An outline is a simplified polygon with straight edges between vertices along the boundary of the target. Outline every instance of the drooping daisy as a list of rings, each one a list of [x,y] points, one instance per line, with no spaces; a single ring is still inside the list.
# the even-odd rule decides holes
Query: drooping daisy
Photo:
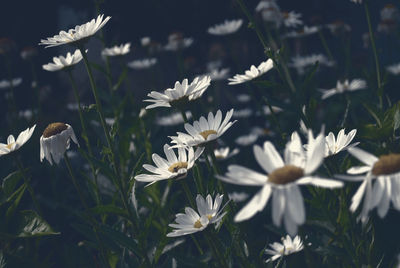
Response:
[[[81,53],[79,49],[76,49],[74,53],[72,55],[69,51],[66,56],[67,57],[65,57],[61,55],[58,57],[53,57],[53,63],[49,63],[42,66],[43,69],[49,71],[57,71],[70,68],[81,61],[83,58]]]
[[[36,123],[34,126],[23,131],[18,135],[17,139],[16,141],[13,135],[9,135],[7,139],[7,144],[0,143],[0,156],[11,153],[12,152],[17,150],[27,142],[31,137],[35,129],[36,125]]]
[[[198,121],[194,121],[192,125],[188,123],[185,124],[184,127],[187,133],[177,132],[178,136],[170,136],[172,143],[178,144],[175,147],[184,146],[203,146],[212,141],[216,140],[226,132],[236,121],[229,121],[234,113],[232,108],[226,115],[224,120],[222,122],[222,113],[219,109],[214,117],[213,112],[209,112],[207,120],[203,115]]]
[[[155,58],[147,58],[145,59],[139,60],[135,60],[131,62],[128,63],[127,66],[133,69],[137,70],[141,70],[148,69],[157,63],[157,59]]]
[[[347,134],[345,134],[345,129],[341,129],[338,134],[336,139],[335,140],[335,136],[331,131],[325,138],[325,142],[326,140],[325,147],[325,157],[329,156],[334,155],[344,150],[346,150],[359,144],[358,142],[356,143],[350,144],[350,143],[354,138],[357,132],[356,128],[352,130]]]
[[[284,154],[284,160],[280,157],[273,144],[268,141],[264,143],[264,149],[257,145],[253,147],[255,157],[258,163],[268,175],[260,173],[238,165],[230,165],[225,176],[218,176],[218,178],[226,182],[241,185],[262,186],[261,190],[239,211],[234,220],[238,222],[251,218],[258,212],[263,210],[272,194],[272,216],[273,222],[276,226],[280,226],[283,219],[286,230],[290,235],[295,235],[299,226],[305,222],[305,211],[303,198],[299,186],[310,184],[316,186],[328,188],[335,188],[343,186],[343,182],[310,175],[318,169],[324,158],[325,142],[322,132],[315,140],[310,130],[308,137],[309,147],[307,151],[304,151],[299,135],[295,132],[291,135],[291,140],[287,143]]]
[[[304,249],[303,243],[300,237],[296,235],[293,241],[289,235],[287,235],[286,238],[282,237],[282,245],[281,243],[275,242],[269,245],[271,249],[267,249],[266,248],[265,253],[273,256],[265,261],[268,262],[274,261],[284,256],[292,254],[300,251]]]
[[[143,100],[146,102],[153,102],[153,104],[147,106],[146,109],[149,109],[157,107],[179,107],[186,104],[187,102],[201,97],[210,84],[211,80],[210,76],[206,76],[201,78],[197,77],[189,85],[187,79],[184,79],[181,84],[178,80],[175,84],[174,88],[169,88],[164,91],[164,93],[153,91],[147,95],[150,99]]]
[[[71,139],[79,146],[78,142],[73,129],[69,124],[59,122],[55,122],[48,125],[40,138],[40,161],[42,162],[45,157],[52,166],[53,163],[59,164],[59,162],[63,157],[67,149],[69,149]]]
[[[354,91],[364,89],[368,86],[365,80],[361,79],[356,79],[349,81],[347,78],[344,82],[338,81],[336,87],[331,89],[326,90],[322,89],[320,90],[322,94],[321,98],[324,99],[328,98],[336,94],[339,94],[344,93],[348,91]]]
[[[229,83],[227,84],[231,85],[240,84],[254,79],[262,75],[267,72],[273,68],[273,61],[272,59],[268,59],[268,60],[261,63],[260,63],[258,67],[255,67],[253,64],[250,68],[250,70],[246,70],[244,74],[236,74],[233,78],[229,78]]]
[[[226,35],[234,33],[239,30],[243,22],[242,18],[237,20],[225,20],[223,23],[219,24],[213,26],[208,28],[208,33],[214,35]]]
[[[208,217],[205,215],[201,216],[193,209],[189,207],[185,207],[185,213],[180,213],[176,214],[175,224],[169,224],[169,226],[176,229],[166,235],[168,237],[176,237],[190,234],[204,230],[208,226],[209,222]]]
[[[107,16],[103,21],[104,14],[100,14],[96,19],[92,19],[91,21],[81,25],[77,25],[74,29],[69,29],[68,32],[60,31],[58,35],[53,36],[46,39],[42,39],[39,45],[46,45],[45,48],[57,46],[66,44],[77,45],[85,42],[108,22],[111,17]]]
[[[334,66],[335,62],[328,60],[328,59],[325,55],[319,54],[311,54],[313,55],[303,56],[296,56],[291,59],[291,62],[287,65],[290,67],[296,68],[298,73],[301,75],[304,74],[306,66],[307,67],[313,65],[318,61],[319,66],[323,65],[329,67]]]
[[[156,166],[145,164],[144,163],[143,168],[154,174],[140,174],[135,176],[135,180],[143,182],[151,182],[147,186],[152,184],[158,181],[170,179],[181,179],[186,177],[187,173],[193,166],[195,161],[197,160],[204,150],[204,148],[197,148],[196,151],[191,147],[187,149],[185,148],[178,148],[178,157],[176,157],[173,149],[167,144],[165,144],[163,149],[167,159],[162,158],[158,154],[154,153],[152,156],[153,161]]]
[[[117,45],[110,48],[106,48],[102,50],[101,54],[104,58],[105,56],[109,57],[118,56],[124,55],[130,52],[130,49],[131,43],[125,43],[127,44],[122,44],[118,46]]]
[[[400,210],[400,154],[392,154],[381,155],[379,158],[361,149],[353,147],[348,149],[348,152],[366,165],[364,166],[351,167],[346,173],[357,176],[337,175],[337,177],[343,179],[351,181],[362,181],[362,183],[354,195],[351,202],[350,210],[354,213],[359,206],[363,197],[364,197],[364,202],[362,210],[359,217],[363,223],[368,219],[368,212],[377,207],[378,216],[382,218],[387,214],[391,201],[395,209]]]
[[[0,81],[0,89],[5,89],[13,87],[15,87],[19,86],[22,82],[22,78],[15,78],[10,81],[11,80],[4,80]]]

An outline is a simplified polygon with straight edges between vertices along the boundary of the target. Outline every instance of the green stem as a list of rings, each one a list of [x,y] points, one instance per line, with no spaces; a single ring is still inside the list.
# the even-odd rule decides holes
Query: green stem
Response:
[[[321,29],[318,30],[319,37],[324,48],[326,53],[327,53],[328,56],[330,61],[333,61],[334,60],[331,52],[324,36]]]
[[[209,236],[206,232],[205,237],[214,254],[214,257],[217,258],[220,263],[221,263],[222,267],[229,267],[224,257],[219,251],[218,247],[213,243],[213,238]]]
[[[185,179],[181,179],[183,180],[180,180],[182,187],[183,188],[185,193],[187,197],[191,207],[194,208],[195,206],[195,202],[191,193],[188,185]]]
[[[191,235],[191,237],[196,246],[196,247],[198,250],[200,254],[201,255],[205,254],[204,253],[203,250],[202,250],[200,245],[198,241],[197,240],[194,235]]]
[[[381,84],[380,67],[374,37],[371,24],[370,15],[368,7],[368,1],[364,1],[365,12],[367,20],[369,32],[370,39],[373,51],[375,63],[377,79],[378,92],[379,102],[380,107],[382,108],[382,102],[383,88]]]
[[[184,110],[180,110],[182,117],[184,121],[184,123],[187,123],[188,121],[186,114]]]
[[[91,157],[93,157],[93,152],[90,143],[89,138],[84,119],[79,95],[76,84],[71,71],[67,71],[69,79],[71,83],[73,90],[75,98],[78,104],[78,111],[82,129],[85,142],[88,149],[89,155]],[[100,204],[101,200],[98,183],[97,176],[94,165],[92,161],[93,160],[89,160],[89,163],[94,177],[96,189],[95,190],[97,203]]]
[[[84,207],[86,211],[89,211],[89,208],[84,198],[83,194],[80,189],[72,169],[69,158],[67,155],[66,151],[64,154],[64,159],[73,184],[79,196],[80,200]]]

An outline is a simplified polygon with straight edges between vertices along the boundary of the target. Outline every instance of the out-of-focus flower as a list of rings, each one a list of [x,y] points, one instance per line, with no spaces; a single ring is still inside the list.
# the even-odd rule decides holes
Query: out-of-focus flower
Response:
[[[174,34],[170,34],[168,38],[168,42],[165,46],[164,49],[168,51],[176,51],[191,46],[193,42],[193,38],[184,38],[182,34],[183,33],[172,33]]]
[[[249,108],[244,108],[246,109],[236,110],[235,110],[233,114],[233,118],[247,118],[251,116],[253,114],[253,110]]]
[[[337,20],[332,23],[326,25],[326,26],[330,31],[331,33],[335,35],[339,35],[347,32],[351,32],[351,28],[350,25],[346,24],[344,21],[340,20]]]
[[[296,235],[293,241],[289,235],[287,235],[286,238],[282,237],[282,244],[277,242],[275,242],[269,245],[271,249],[267,249],[266,248],[265,253],[273,256],[267,260],[266,261],[267,263],[273,261],[274,261],[284,256],[292,254],[300,251],[304,249],[303,243],[300,237]]]
[[[148,69],[157,63],[157,59],[155,58],[145,58],[147,59],[135,60],[130,62],[126,65],[129,67],[136,70],[141,70]]]
[[[250,101],[251,100],[251,96],[247,94],[240,94],[236,96],[237,100],[242,103],[246,103]]]
[[[178,156],[177,158],[173,150],[168,144],[164,144],[164,152],[167,158],[167,159],[161,158],[158,154],[154,153],[152,156],[153,161],[156,166],[145,164],[144,163],[143,168],[154,174],[140,174],[135,176],[135,180],[143,182],[150,182],[147,186],[161,180],[172,179],[181,179],[186,177],[187,173],[193,166],[195,161],[197,160],[204,150],[204,148],[197,148],[195,152],[192,146],[188,149],[182,148],[178,148]]]
[[[273,23],[276,27],[280,27],[280,26],[282,22],[282,14],[278,5],[275,0],[263,0],[259,2],[259,4],[255,7],[256,12],[261,14],[262,19],[266,22]]]
[[[231,151],[229,147],[222,147],[218,149],[214,149],[214,154],[217,160],[225,160],[238,154],[240,150],[237,148],[235,148],[232,150]]]
[[[229,121],[234,113],[232,108],[226,115],[224,120],[222,122],[222,113],[219,109],[215,116],[210,112],[207,119],[202,116],[198,121],[194,121],[192,125],[188,123],[185,124],[184,127],[187,133],[177,132],[178,136],[170,136],[172,143],[177,144],[173,147],[188,146],[188,147],[195,146],[199,146],[201,147],[217,139],[225,133],[236,121]]]
[[[15,87],[19,86],[22,82],[22,78],[18,77],[19,78],[15,78],[10,81],[11,80],[4,80],[0,81],[0,89],[5,89],[13,87]]]
[[[328,98],[336,94],[339,94],[344,93],[348,91],[354,91],[364,89],[368,86],[365,80],[361,79],[357,79],[351,80],[351,83],[347,78],[344,82],[338,81],[336,87],[328,90],[325,90],[321,89],[322,94],[321,98],[324,99]]]
[[[363,0],[351,0],[349,1],[357,4],[361,4]]]
[[[155,122],[157,125],[164,126],[173,126],[178,125],[184,123],[184,120],[181,113],[177,112],[176,112],[169,115],[156,118]],[[191,112],[187,110],[186,115],[187,119],[190,119],[192,116]]]
[[[53,63],[49,63],[42,66],[43,69],[49,71],[56,71],[68,69],[80,62],[83,58],[81,53],[79,49],[76,49],[74,53],[72,55],[69,51],[66,56],[67,57],[65,57],[61,55],[58,57],[53,57]]]
[[[336,175],[337,178],[353,181],[362,181],[362,183],[352,198],[352,202],[350,208],[351,212],[355,212],[359,206],[363,197],[364,197],[364,203],[359,218],[363,222],[367,221],[369,212],[376,207],[379,217],[383,218],[388,213],[391,201],[395,209],[400,210],[400,154],[393,154],[381,155],[379,158],[361,149],[353,147],[347,150],[351,154],[364,164],[364,166],[358,166],[350,168],[347,173],[356,176],[340,175]],[[373,180],[375,181],[373,185]]]
[[[234,33],[238,31],[241,26],[243,22],[242,18],[237,20],[226,20],[222,23],[208,28],[208,33],[214,35],[226,35]]]
[[[295,131],[292,135],[291,139],[286,146],[283,160],[271,142],[265,142],[263,148],[257,145],[253,147],[255,157],[258,163],[268,175],[262,174],[238,165],[230,165],[225,176],[216,177],[226,182],[241,185],[258,186],[262,186],[261,190],[239,211],[234,220],[238,222],[251,218],[258,212],[263,210],[272,194],[272,218],[275,225],[280,226],[283,219],[286,230],[290,235],[295,235],[299,226],[305,222],[305,211],[303,198],[300,191],[299,185],[311,185],[328,188],[335,188],[344,186],[342,182],[310,175],[321,165],[324,158],[325,144],[325,140],[322,132],[315,140],[310,130],[308,137],[309,149],[305,152],[299,136]]]
[[[106,48],[102,50],[101,55],[104,57],[108,57],[119,56],[124,55],[130,52],[130,49],[131,43],[125,43],[127,44],[122,44],[118,46],[117,45],[110,48]]]
[[[146,37],[142,37],[140,40],[141,45],[144,47],[148,46],[148,44],[149,46],[151,42],[151,38],[147,36]]]
[[[229,199],[236,203],[242,202],[243,201],[247,199],[249,195],[247,193],[243,192],[233,192],[228,194]]]
[[[390,73],[394,75],[396,75],[400,74],[400,63],[396,63],[398,64],[394,64],[386,67],[386,70]]]
[[[33,111],[29,109],[25,110],[19,111],[18,116],[22,118],[24,118],[28,121],[30,121],[32,119],[34,112],[35,112],[37,111]]]
[[[334,65],[336,63],[332,61],[331,61],[325,56],[321,54],[311,54],[313,55],[303,56],[296,56],[292,58],[290,64],[289,62],[289,67],[292,67],[297,69],[297,71],[300,75],[304,74],[306,66],[307,67],[313,65],[318,61],[319,66],[323,65],[326,66],[330,67]]]
[[[107,16],[103,21],[104,14],[100,14],[96,19],[92,19],[91,21],[81,25],[77,25],[74,29],[69,29],[68,32],[60,31],[58,35],[55,35],[46,39],[42,39],[39,45],[46,45],[46,47],[52,47],[66,44],[77,45],[85,42],[108,22],[111,17]]]
[[[259,136],[259,135],[252,133],[250,133],[250,134],[237,137],[235,140],[235,143],[241,146],[248,146],[255,143]]]
[[[201,78],[197,77],[193,80],[191,84],[188,84],[188,80],[184,79],[181,84],[178,80],[175,84],[174,88],[169,88],[164,91],[164,93],[153,91],[147,95],[150,99],[143,100],[146,102],[152,102],[154,103],[146,107],[146,109],[149,109],[157,107],[180,107],[186,105],[188,101],[190,101],[201,97],[210,84],[211,80],[210,76],[206,76]]]
[[[0,143],[0,156],[11,153],[12,152],[17,150],[27,142],[31,137],[35,129],[36,125],[36,123],[34,126],[23,131],[18,135],[17,139],[16,141],[13,135],[9,135],[7,139],[7,144]]]
[[[395,33],[400,19],[400,13],[397,7],[392,4],[386,4],[380,13],[381,20],[379,24],[378,23],[377,31],[380,32],[387,33],[385,34]]]
[[[268,60],[261,63],[260,63],[258,67],[255,67],[253,64],[250,68],[250,70],[246,70],[244,74],[236,74],[233,78],[229,78],[229,85],[241,84],[254,79],[262,75],[267,72],[273,68],[273,61],[272,59],[268,59]]]
[[[282,12],[283,23],[285,26],[286,27],[291,28],[289,27],[294,27],[294,28],[300,25],[303,25],[303,21],[300,19],[302,16],[302,14],[298,13],[295,12],[295,11],[292,11],[288,12]]]
[[[212,81],[218,81],[227,79],[229,76],[230,69],[228,68],[224,68],[220,69],[214,69],[212,70],[208,73],[206,74],[210,76]]]
[[[305,25],[303,25],[305,26],[301,29],[294,31],[288,33],[283,36],[283,37],[290,38],[296,38],[300,37],[309,36],[309,35],[317,33],[319,31],[319,27],[317,26],[313,26],[309,27]]]
[[[73,142],[79,146],[79,144],[75,135],[73,128],[68,124],[57,122],[48,125],[40,138],[40,161],[42,162],[45,157],[51,165],[54,163],[58,164],[63,157],[66,151],[70,146],[70,140],[72,139]]]
[[[37,48],[33,47],[26,47],[23,49],[22,50],[20,54],[22,59],[27,60],[29,60],[36,56],[37,56],[38,53]]]

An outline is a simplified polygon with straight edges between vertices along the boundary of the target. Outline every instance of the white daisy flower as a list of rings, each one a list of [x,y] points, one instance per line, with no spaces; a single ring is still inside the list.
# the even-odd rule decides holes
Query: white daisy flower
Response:
[[[302,17],[302,14],[298,13],[295,12],[295,11],[292,11],[288,12],[282,12],[283,22],[286,28],[287,27],[296,27],[303,24],[303,22],[300,18]]]
[[[396,63],[398,64],[394,64],[386,67],[386,70],[390,73],[394,75],[396,75],[400,74],[400,63]]]
[[[214,149],[214,154],[217,160],[224,160],[232,157],[238,154],[241,151],[237,148],[235,148],[232,150],[228,147],[220,147],[222,148]]]
[[[335,88],[329,89],[328,90],[320,89],[320,90],[322,94],[321,99],[326,99],[336,94],[339,94],[344,93],[348,91],[354,91],[364,89],[368,86],[365,80],[361,79],[355,79],[350,81],[347,79],[342,83],[341,81],[337,81],[337,84]]]
[[[248,146],[255,143],[256,141],[259,137],[260,136],[254,133],[248,133],[250,134],[240,136],[235,139],[235,143],[241,146]]]
[[[5,155],[17,150],[27,142],[31,137],[35,129],[36,125],[36,123],[34,126],[23,131],[18,135],[17,139],[16,141],[13,135],[9,135],[7,139],[7,144],[0,143],[0,156]]]
[[[110,48],[104,48],[101,53],[101,54],[103,57],[108,56],[108,57],[125,55],[126,54],[130,52],[130,49],[131,43],[125,43],[127,44],[122,44],[118,46],[117,45]]]
[[[219,109],[214,117],[213,113],[209,112],[207,120],[204,116],[200,117],[199,121],[194,121],[192,125],[187,122],[184,126],[185,129],[189,134],[177,132],[178,136],[170,136],[172,143],[178,144],[173,147],[188,146],[190,147],[195,146],[203,146],[212,141],[216,140],[226,132],[236,121],[229,121],[234,113],[232,108],[226,115],[224,120],[222,122],[222,113]]]
[[[349,148],[348,152],[366,165],[364,166],[351,167],[346,173],[357,176],[339,175],[335,176],[339,178],[351,181],[363,181],[353,197],[350,209],[354,213],[359,206],[364,195],[364,203],[359,218],[363,222],[367,221],[369,211],[376,207],[379,217],[384,218],[388,211],[391,201],[395,209],[400,210],[400,154],[393,154],[381,155],[379,158],[359,148]],[[376,182],[373,184],[373,179]]]
[[[356,143],[350,144],[350,143],[354,138],[356,134],[357,130],[355,129],[351,130],[348,134],[345,134],[345,129],[341,129],[338,134],[336,139],[335,136],[331,131],[325,138],[325,157],[331,156],[336,154],[342,151],[358,145],[360,143]]]
[[[206,215],[200,216],[194,209],[187,207],[185,209],[185,213],[180,213],[176,214],[176,218],[175,220],[176,224],[169,224],[170,227],[177,228],[171,232],[167,234],[167,237],[176,237],[190,234],[204,230],[209,224],[209,220]]]
[[[182,148],[178,148],[178,158],[175,154],[173,149],[167,144],[165,144],[163,149],[167,159],[162,158],[158,154],[154,153],[152,156],[153,161],[156,166],[145,164],[144,163],[143,168],[154,174],[142,174],[135,176],[135,180],[143,182],[151,182],[146,186],[148,186],[158,181],[170,179],[181,179],[186,177],[187,173],[193,166],[195,161],[197,160],[204,150],[204,148],[197,148],[195,152],[192,146],[188,149]]]
[[[160,117],[157,117],[155,121],[156,124],[162,126],[172,126],[179,125],[185,122],[184,121],[184,120],[181,113],[177,112],[176,112],[169,115]],[[187,111],[186,114],[187,119],[191,119],[192,115],[190,111]]]
[[[67,57],[65,57],[61,55],[58,57],[53,57],[53,61],[54,62],[43,65],[42,66],[43,69],[49,71],[57,71],[69,68],[80,62],[83,58],[81,53],[79,49],[76,49],[74,53],[72,55],[69,51],[66,56]]]
[[[11,80],[4,80],[0,81],[0,89],[5,89],[13,87],[15,87],[19,86],[22,82],[22,78],[15,78],[10,81]]]
[[[79,147],[79,144],[75,135],[73,128],[68,124],[58,122],[49,124],[45,130],[40,138],[40,161],[42,162],[45,157],[52,166],[53,163],[59,164],[59,162],[64,155],[67,149],[69,149],[71,138]]]
[[[254,79],[262,75],[267,72],[273,68],[273,61],[272,59],[268,59],[268,60],[261,63],[260,63],[258,67],[255,67],[253,64],[250,68],[250,70],[246,70],[244,74],[236,74],[233,78],[229,78],[229,83],[227,84],[231,85],[240,84]]]
[[[274,261],[284,256],[292,254],[300,251],[304,249],[303,243],[300,237],[296,235],[293,241],[289,235],[287,235],[286,238],[282,237],[282,244],[277,242],[275,242],[269,245],[271,249],[267,249],[266,248],[265,253],[273,256],[267,260],[266,259],[267,264],[269,262]]]
[[[218,228],[219,224],[220,224],[222,219],[225,215],[228,212],[221,213],[223,209],[226,206],[227,202],[222,208],[221,206],[223,199],[223,195],[218,194],[215,196],[214,203],[210,194],[208,194],[205,200],[199,193],[196,198],[197,209],[200,215],[200,217],[206,216],[209,220],[209,224],[216,224],[215,228]]]
[[[213,26],[208,28],[208,33],[214,35],[226,35],[234,33],[238,31],[241,26],[243,22],[242,18],[237,20],[225,20],[223,23],[219,24]]]
[[[201,78],[197,77],[193,80],[191,84],[188,84],[188,80],[184,79],[181,84],[178,80],[175,84],[174,88],[169,88],[164,91],[164,93],[153,91],[146,96],[153,98],[144,100],[146,102],[153,102],[153,104],[147,106],[146,109],[149,109],[157,107],[168,107],[181,106],[186,104],[187,102],[201,97],[210,84],[211,80],[210,76],[206,76]]]
[[[133,69],[137,70],[141,70],[148,69],[157,63],[157,59],[155,58],[147,58],[145,59],[139,60],[135,60],[131,62],[128,63],[127,66]]]
[[[309,132],[309,151],[304,151],[299,135],[295,131],[292,135],[291,140],[287,144],[284,153],[284,160],[280,157],[273,144],[268,141],[264,143],[264,149],[257,145],[253,147],[255,157],[258,163],[268,175],[260,173],[238,165],[230,165],[228,168],[228,173],[223,176],[218,176],[218,178],[226,182],[241,185],[262,186],[261,190],[239,211],[234,220],[238,222],[251,218],[258,212],[263,210],[272,194],[272,216],[273,222],[276,226],[280,226],[283,219],[286,230],[290,235],[295,235],[299,226],[305,222],[305,211],[303,198],[301,194],[299,186],[311,184],[312,185],[327,188],[335,188],[344,186],[342,182],[334,180],[311,176],[312,173],[318,169],[324,158],[325,141],[322,132],[315,140],[310,130]]]
[[[326,66],[330,67],[334,65],[336,63],[335,62],[328,60],[328,59],[325,55],[319,54],[311,54],[313,55],[303,56],[296,56],[292,58],[290,63],[287,65],[290,67],[296,68],[298,73],[301,75],[304,74],[306,66],[307,67],[313,65],[318,61],[319,66],[323,65]]]
[[[309,27],[305,25],[303,25],[305,26],[301,29],[291,32],[288,33],[283,36],[285,38],[295,38],[307,36],[317,33],[319,31],[319,27],[317,26],[313,26]]]
[[[111,17],[107,16],[103,21],[103,13],[96,18],[91,20],[91,21],[81,25],[77,25],[74,29],[69,29],[68,32],[60,31],[58,35],[53,36],[46,39],[42,39],[39,45],[46,45],[45,49],[46,48],[67,44],[75,45],[77,43],[85,42],[108,22]]]
[[[210,71],[207,75],[209,75],[210,76],[212,81],[218,81],[227,79],[229,76],[230,69],[228,68],[224,68],[220,69],[214,69]]]

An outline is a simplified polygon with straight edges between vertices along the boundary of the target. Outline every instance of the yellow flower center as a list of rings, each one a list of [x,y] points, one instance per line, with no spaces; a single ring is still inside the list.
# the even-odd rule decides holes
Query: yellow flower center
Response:
[[[11,143],[7,145],[6,146],[7,149],[11,150],[13,145],[16,143],[14,142],[12,143]]]
[[[169,171],[173,173],[177,173],[180,169],[185,168],[187,168],[188,165],[187,162],[178,162],[173,164],[168,168],[168,172]]]
[[[209,221],[214,217],[210,214],[208,214],[207,217]]]
[[[207,130],[199,133],[206,141],[207,139],[207,137],[212,134],[216,134],[218,133],[214,130]]]
[[[197,220],[194,224],[195,229],[196,228],[200,228],[203,227],[203,226],[200,221],[201,220]]]
[[[268,181],[273,183],[276,184],[285,184],[296,181],[296,180],[300,178],[304,175],[304,171],[300,168],[292,165],[287,165],[285,166],[277,169],[272,172],[268,177]]]
[[[375,175],[386,175],[395,173],[400,171],[400,154],[390,154],[386,155],[383,155],[379,157],[379,159],[374,165],[372,169],[372,174]]]
[[[53,136],[60,133],[68,128],[66,124],[58,122],[54,123],[52,123],[48,125],[46,129],[45,129],[43,133],[43,137],[46,138]]]

